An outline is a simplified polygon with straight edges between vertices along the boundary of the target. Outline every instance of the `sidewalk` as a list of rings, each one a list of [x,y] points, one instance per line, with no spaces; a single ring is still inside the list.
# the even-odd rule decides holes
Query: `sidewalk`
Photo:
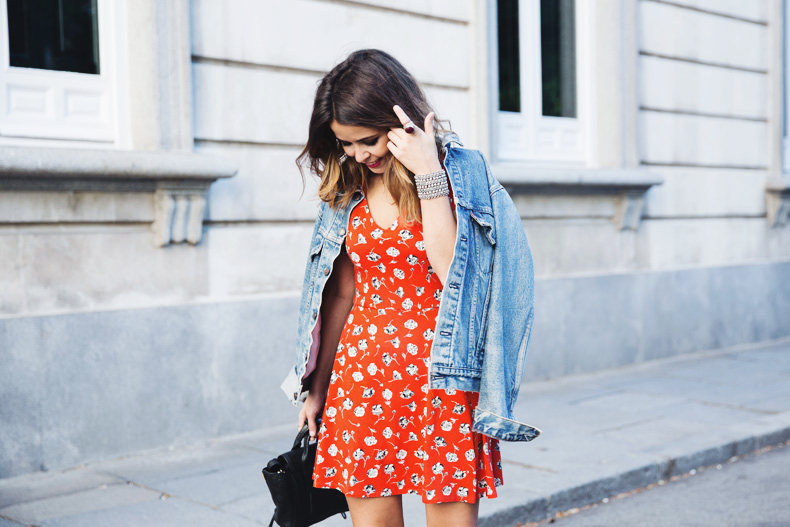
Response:
[[[705,465],[725,462],[732,456],[790,439],[790,339],[767,344],[674,358],[607,371],[530,383],[522,387],[515,416],[541,429],[543,434],[530,443],[502,443],[504,485],[498,488],[499,498],[480,502],[481,526],[507,526],[545,519],[556,512],[583,505]],[[268,459],[290,447],[296,427],[287,427],[238,436],[187,449],[157,451],[58,472],[40,473],[0,481],[0,527],[35,525],[43,527],[142,526],[171,527],[248,527],[268,525],[273,509],[260,470]],[[406,525],[424,525],[424,510],[418,496],[405,496]],[[319,525],[351,527],[351,522],[338,516]]]

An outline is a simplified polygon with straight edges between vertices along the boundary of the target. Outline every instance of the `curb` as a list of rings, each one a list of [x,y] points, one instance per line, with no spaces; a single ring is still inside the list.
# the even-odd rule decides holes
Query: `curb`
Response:
[[[790,424],[759,434],[746,436],[715,447],[707,448],[675,457],[671,457],[614,475],[580,484],[544,497],[528,501],[521,505],[480,518],[479,527],[509,527],[547,520],[559,512],[592,504],[615,495],[656,483],[701,467],[723,463],[735,456],[748,454],[765,447],[777,445],[790,440]]]

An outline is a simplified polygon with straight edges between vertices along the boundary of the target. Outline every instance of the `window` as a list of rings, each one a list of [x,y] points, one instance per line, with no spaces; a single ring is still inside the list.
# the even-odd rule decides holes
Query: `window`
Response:
[[[585,142],[584,126],[577,86],[580,80],[577,48],[581,31],[577,24],[586,3],[573,0],[498,0],[496,10],[497,51],[498,85],[498,94],[495,156],[500,161],[530,161],[577,165],[584,162]]]
[[[119,137],[116,129],[118,89],[116,49],[116,0],[0,0],[0,143],[12,144],[31,139],[48,139],[117,144]]]
[[[18,67],[95,74],[99,74],[98,13],[96,0],[7,0],[9,54],[11,67]]]
[[[783,37],[783,65],[782,69],[783,81],[783,88],[784,110],[782,118],[783,132],[783,140],[782,171],[790,174],[790,73],[787,68],[790,68],[790,7],[787,0],[782,1]]]

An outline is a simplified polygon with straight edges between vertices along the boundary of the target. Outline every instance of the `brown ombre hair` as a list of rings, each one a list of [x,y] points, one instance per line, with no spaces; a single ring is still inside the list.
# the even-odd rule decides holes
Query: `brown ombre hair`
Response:
[[[392,108],[398,104],[414,123],[422,128],[426,116],[432,111],[421,88],[411,74],[394,57],[378,49],[363,49],[352,53],[322,78],[317,89],[310,121],[308,141],[296,161],[304,182],[304,165],[320,178],[318,196],[333,207],[348,206],[357,187],[367,190],[366,179],[368,169],[346,155],[330,127],[333,120],[341,124],[377,129],[388,133],[390,128],[402,126]],[[388,155],[384,167],[384,183],[397,204],[401,214],[406,221],[415,221],[420,219],[420,205],[413,179],[414,175],[393,156]],[[435,117],[434,127],[438,132],[447,130]],[[437,139],[437,151],[442,147]]]

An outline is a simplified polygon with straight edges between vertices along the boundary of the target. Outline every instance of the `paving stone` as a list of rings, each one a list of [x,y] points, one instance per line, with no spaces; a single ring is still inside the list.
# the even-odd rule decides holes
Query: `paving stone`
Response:
[[[124,482],[120,477],[110,474],[80,468],[66,471],[50,472],[42,472],[0,480],[0,508],[12,505],[71,493],[98,487],[102,485],[110,485]]]
[[[767,414],[746,407],[712,404],[708,404],[701,401],[691,400],[668,407],[662,415],[676,420],[714,425],[729,421],[748,422],[758,419]]]
[[[269,492],[260,470],[265,462],[260,454],[255,453],[257,457],[245,456],[235,459],[233,465],[226,468],[214,469],[196,475],[163,480],[157,483],[155,488],[171,495],[185,498],[213,506],[220,506],[240,499],[254,496],[262,492]]]
[[[194,476],[260,459],[266,459],[266,454],[236,445],[227,445],[220,442],[206,445],[168,451],[158,451],[149,455],[134,456],[118,460],[105,462],[101,464],[102,471],[118,475],[128,481],[154,487],[164,481],[187,477]]]
[[[716,379],[710,380],[699,381],[676,377],[663,373],[647,374],[643,373],[639,375],[627,375],[614,377],[606,381],[606,385],[612,389],[634,391],[649,394],[659,394],[664,393],[677,394],[681,393],[688,396],[699,392],[703,392],[709,383],[716,383]]]
[[[542,445],[538,445],[535,440],[529,443],[519,443],[501,442],[500,446],[503,463],[503,476],[506,482],[513,481],[509,475],[511,465],[532,471],[527,473],[541,474],[547,477],[578,472],[579,468],[603,466],[621,461],[632,453],[623,452],[624,444],[606,437],[595,437],[576,435],[565,435],[560,437],[548,436]]]
[[[537,402],[544,399],[549,399],[556,404],[565,404],[575,402],[579,400],[590,399],[607,395],[619,390],[616,388],[588,385],[586,380],[577,380],[575,381],[568,381],[561,384],[555,384],[550,381],[544,381],[534,382],[526,384],[521,387],[517,401],[517,405],[523,405],[532,406]]]
[[[271,457],[278,455],[291,447],[297,432],[295,424],[292,426],[285,426],[273,427],[270,429],[257,431],[228,438],[222,438],[217,442],[227,446],[233,446],[256,450],[265,454]],[[295,410],[294,417],[297,415]]]
[[[599,403],[579,404],[555,403],[549,398],[542,400],[533,400],[528,410],[522,410],[518,404],[514,411],[516,417],[540,428],[543,434],[534,440],[534,444],[539,444],[546,438],[546,433],[563,434],[567,433],[588,435],[595,430],[627,424],[644,417],[649,413],[654,416],[662,415],[661,407],[675,403],[677,399],[653,398],[656,403],[643,409],[637,405],[625,404],[619,396],[615,397],[615,393],[608,393],[605,397],[611,404]]]
[[[602,436],[610,440],[615,440],[622,444],[629,452],[641,452],[653,445],[669,444],[683,440],[691,435],[704,433],[711,427],[706,423],[682,421],[670,418],[654,418],[632,424],[631,426],[618,428],[603,432]]]
[[[41,523],[41,527],[130,527],[151,526],[162,527],[166,526],[181,527],[259,527],[263,525],[268,525],[268,521],[264,522],[254,522],[244,518],[214,510],[209,507],[175,498],[164,500],[158,500],[118,507],[111,510],[94,511],[83,514],[49,520]]]
[[[772,365],[773,371],[786,373],[790,372],[790,354],[788,354],[786,349],[773,349],[769,350],[754,350],[741,352],[734,354],[739,360],[761,364],[767,361]]]
[[[784,382],[762,382],[756,378],[748,377],[748,382],[739,380],[735,382],[718,384],[710,386],[708,390],[693,397],[690,399],[704,402],[713,405],[727,405],[735,407],[742,407],[753,411],[776,412],[790,409],[790,399],[778,397],[786,393],[787,383],[790,378],[790,374]]]
[[[676,377],[690,379],[699,381],[736,382],[745,375],[767,377],[771,376],[771,369],[766,370],[767,361],[736,360],[725,358],[717,358],[699,362],[678,363],[662,367],[663,373]],[[777,380],[782,375],[777,375]]]
[[[143,488],[126,484],[114,485],[47,498],[9,506],[0,509],[0,515],[27,524],[40,524],[44,521],[49,519],[68,516],[81,515],[94,511],[112,509],[130,504],[156,500],[160,497],[160,493]]]
[[[217,509],[242,517],[255,521],[259,521],[268,525],[268,522],[271,518],[275,508],[269,492],[267,488],[263,488],[255,495],[238,499],[222,505]]]
[[[764,393],[745,400],[742,405],[748,408],[753,408],[776,413],[790,411],[790,384],[786,381],[783,383],[776,383],[765,387]]]

